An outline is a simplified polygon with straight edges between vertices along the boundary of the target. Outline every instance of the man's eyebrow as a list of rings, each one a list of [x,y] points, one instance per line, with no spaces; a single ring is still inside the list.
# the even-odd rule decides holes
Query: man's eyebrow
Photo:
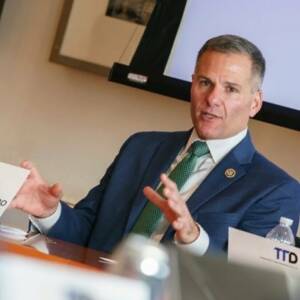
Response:
[[[232,86],[237,88],[241,88],[242,86],[241,84],[234,82],[229,81],[225,81],[224,84],[227,85]],[[195,74],[195,75],[197,79],[197,80],[202,79],[204,79],[210,82],[212,82],[212,80],[208,77],[204,75],[200,74]]]
[[[241,85],[239,84],[234,82],[226,81],[225,84],[228,85],[236,87],[241,87]]]
[[[199,79],[205,79],[209,81],[211,81],[211,79],[205,76],[200,74],[196,74],[196,78]]]

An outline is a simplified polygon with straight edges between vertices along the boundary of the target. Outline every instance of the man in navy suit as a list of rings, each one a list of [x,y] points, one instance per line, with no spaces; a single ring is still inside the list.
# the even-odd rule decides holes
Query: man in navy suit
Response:
[[[293,231],[297,228],[300,209],[300,184],[265,158],[255,150],[247,129],[249,118],[255,116],[262,106],[262,93],[261,89],[265,68],[265,61],[259,49],[246,39],[230,34],[209,39],[199,52],[191,86],[191,114],[194,128],[186,132],[147,132],[134,134],[125,142],[117,156],[98,185],[91,190],[85,198],[72,209],[60,201],[61,189],[59,185],[50,186],[43,180],[34,166],[29,162],[23,162],[23,167],[30,169],[31,174],[12,205],[30,214],[32,223],[42,232],[51,236],[107,252],[111,251],[128,233],[136,231],[137,224],[146,222],[143,213],[149,205],[155,205],[163,214],[149,235],[156,240],[172,240],[183,247],[201,255],[207,252],[208,248],[226,251],[228,240],[228,226],[263,236],[278,223],[280,216],[288,217],[294,220]],[[194,168],[183,185],[178,188],[171,174],[190,153],[195,141],[201,140],[208,150],[196,159]],[[152,219],[148,217],[147,222],[152,225]]]

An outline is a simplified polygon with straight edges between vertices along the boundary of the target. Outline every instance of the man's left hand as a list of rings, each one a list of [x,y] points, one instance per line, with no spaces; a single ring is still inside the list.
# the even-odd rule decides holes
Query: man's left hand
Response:
[[[162,174],[160,179],[164,187],[163,190],[163,197],[150,187],[149,186],[144,188],[144,194],[147,198],[150,201],[159,208],[164,214],[166,218],[170,223],[176,232],[176,240],[181,243],[188,244],[193,242],[198,238],[200,233],[199,228],[193,219],[191,215],[185,202],[180,195],[176,185],[173,181],[168,178],[166,174]]]

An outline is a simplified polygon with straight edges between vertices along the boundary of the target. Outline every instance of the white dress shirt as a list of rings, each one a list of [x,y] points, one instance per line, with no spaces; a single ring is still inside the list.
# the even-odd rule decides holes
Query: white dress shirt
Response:
[[[206,177],[213,169],[247,134],[247,129],[246,129],[231,137],[225,139],[207,140],[206,142],[210,152],[197,160],[195,170],[182,187],[179,192],[183,200],[187,201],[190,197],[200,185]],[[209,244],[209,237],[205,230],[198,224],[200,231],[199,237],[193,242],[189,244],[181,244],[175,241],[178,246],[182,247],[191,252],[198,255],[203,255],[207,251]],[[38,218],[31,216],[29,217],[34,226],[42,233],[46,234],[59,218],[61,214],[61,204],[59,204],[58,208],[54,214],[46,218]],[[189,148],[192,143],[197,140],[201,140],[194,129],[186,145],[179,153],[167,172],[168,175],[186,155]],[[151,236],[151,239],[160,240],[165,233],[169,224],[167,220],[163,219],[156,230]]]

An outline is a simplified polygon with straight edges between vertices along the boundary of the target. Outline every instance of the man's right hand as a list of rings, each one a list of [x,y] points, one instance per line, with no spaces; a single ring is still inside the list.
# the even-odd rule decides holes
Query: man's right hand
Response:
[[[62,189],[60,185],[56,184],[49,186],[42,178],[37,170],[32,163],[28,161],[23,161],[20,166],[31,171],[27,179],[15,198],[11,203],[10,207],[19,209],[35,217],[42,218],[48,217],[53,214],[56,210],[60,200],[62,196]]]

